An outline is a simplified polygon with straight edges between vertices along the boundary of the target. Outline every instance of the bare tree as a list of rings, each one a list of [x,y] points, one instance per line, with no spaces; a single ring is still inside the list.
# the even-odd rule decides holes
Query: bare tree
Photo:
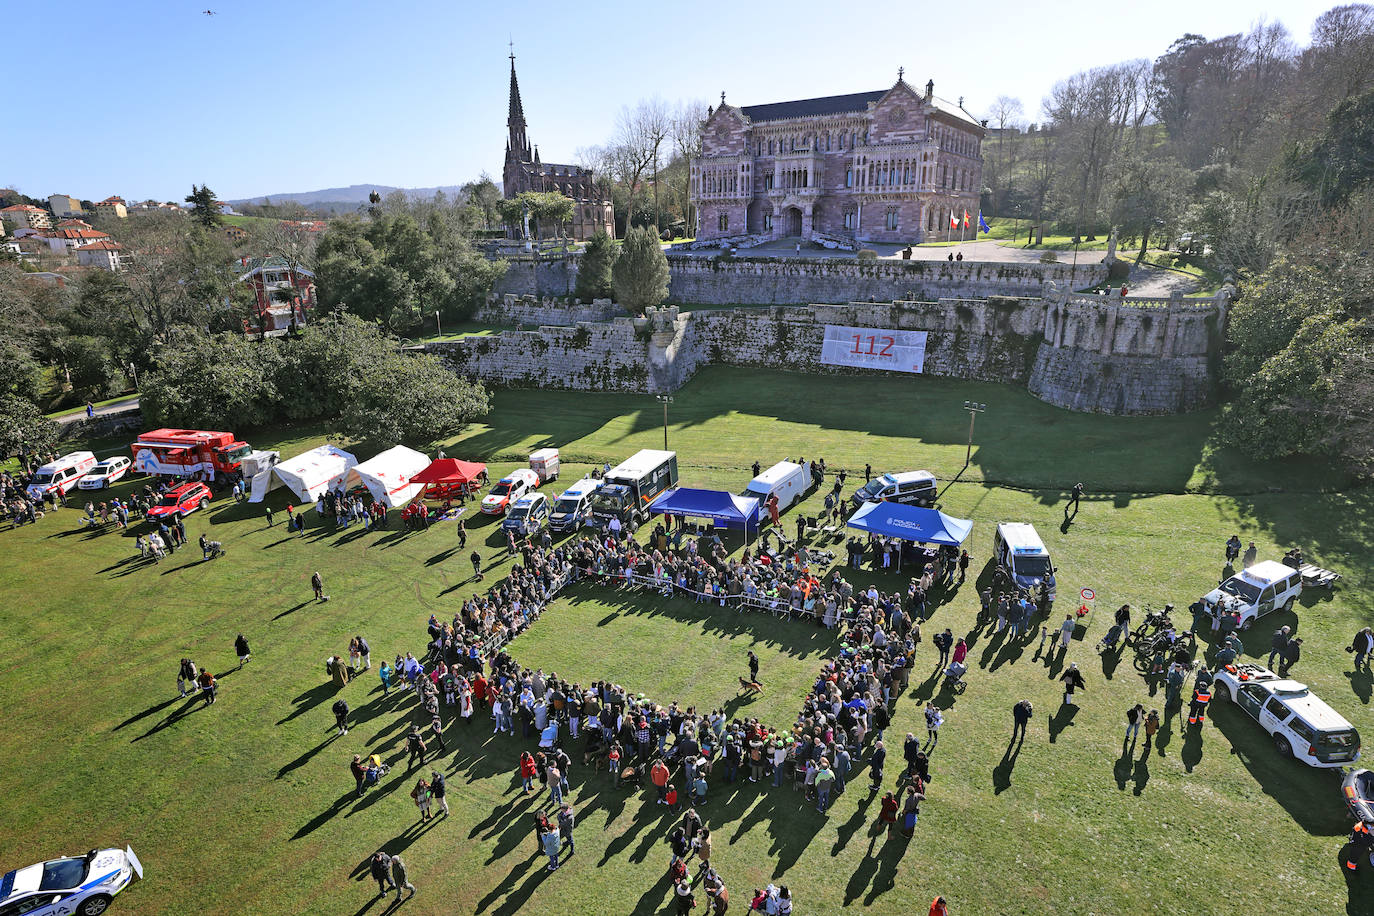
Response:
[[[990,120],[997,125],[998,134],[989,171],[990,185],[993,191],[994,213],[1001,215],[1002,204],[1012,184],[1017,159],[1018,139],[1013,131],[1019,132],[1024,108],[1019,98],[1003,95],[995,99],[990,114]]]
[[[701,133],[708,105],[705,101],[694,100],[679,104],[670,117],[671,137],[675,154],[682,163],[679,195],[684,221],[690,233],[695,225],[694,215],[691,211],[690,197],[691,165],[701,154],[702,137]]]

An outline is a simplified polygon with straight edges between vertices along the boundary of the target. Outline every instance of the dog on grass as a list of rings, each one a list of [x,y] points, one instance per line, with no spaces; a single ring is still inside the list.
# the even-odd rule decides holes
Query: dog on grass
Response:
[[[763,690],[763,686],[760,682],[744,677],[739,677],[738,679],[742,690],[746,690],[755,693],[761,693]]]

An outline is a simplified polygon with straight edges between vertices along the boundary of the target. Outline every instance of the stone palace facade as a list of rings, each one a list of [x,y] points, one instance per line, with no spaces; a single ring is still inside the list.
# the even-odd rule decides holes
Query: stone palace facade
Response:
[[[897,82],[887,90],[743,107],[726,104],[723,92],[720,107],[710,110],[703,126],[701,157],[692,164],[691,197],[697,213],[696,237],[700,240],[723,240],[755,236],[823,241],[912,243],[946,237],[952,211],[961,223],[966,209],[971,217],[965,237],[976,238],[985,126],[957,104],[935,96],[932,80],[921,94],[906,83],[900,70]]]

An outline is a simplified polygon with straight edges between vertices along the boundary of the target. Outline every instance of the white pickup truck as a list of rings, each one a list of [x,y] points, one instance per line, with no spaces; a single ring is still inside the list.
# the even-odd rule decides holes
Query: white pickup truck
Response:
[[[1311,693],[1306,685],[1280,676],[1258,664],[1224,666],[1215,674],[1214,689],[1217,697],[1232,701],[1258,722],[1271,735],[1280,756],[1295,758],[1313,767],[1335,768],[1354,763],[1360,756],[1360,738],[1356,729],[1329,705]]]

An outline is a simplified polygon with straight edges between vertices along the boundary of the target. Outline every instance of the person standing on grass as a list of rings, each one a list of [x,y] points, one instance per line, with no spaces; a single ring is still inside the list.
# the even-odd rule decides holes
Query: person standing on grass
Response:
[[[558,824],[558,833],[561,841],[565,842],[567,847],[567,854],[571,857],[575,852],[575,848],[573,831],[575,824],[575,814],[570,804],[564,802],[559,809],[557,820]]]
[[[543,833],[541,840],[544,852],[549,857],[548,871],[552,872],[559,867],[560,837],[557,831],[551,829]]]
[[[251,652],[246,638],[241,633],[237,635],[235,642],[235,651],[239,659],[239,669],[251,658]]]
[[[439,753],[446,753],[446,746],[443,737],[443,724],[441,716],[437,712],[432,716],[431,723],[432,733],[438,746]]]
[[[546,768],[546,778],[551,800],[555,806],[561,806],[563,801],[562,774],[555,763],[551,761]]]
[[[530,793],[533,789],[533,780],[537,773],[536,763],[532,755],[527,751],[522,751],[519,760],[518,772],[523,784],[523,789],[526,794]]]
[[[364,638],[359,635],[355,637],[357,643],[359,656],[362,663],[362,670],[370,670],[370,647]]]
[[[264,510],[268,526],[269,528],[274,526],[273,510],[270,506],[266,506]]]
[[[483,578],[482,569],[482,559],[478,551],[474,550],[470,557],[474,572],[474,579],[480,582]]]
[[[1356,634],[1347,650],[1353,654],[1353,662],[1355,670],[1358,671],[1362,668],[1368,669],[1368,661],[1371,654],[1374,650],[1374,631],[1369,627],[1365,627]]]
[[[1060,627],[1060,648],[1066,650],[1068,647],[1077,626],[1072,614],[1066,614],[1065,619]]]
[[[464,520],[460,518],[457,523],[458,546],[460,550],[466,548],[467,544],[467,533]]]
[[[928,703],[925,711],[928,733],[928,743],[932,752],[938,740],[939,729],[943,723],[943,718],[942,711],[932,703]]]
[[[392,875],[397,894],[396,900],[401,900],[401,890],[406,889],[410,891],[409,896],[414,896],[416,889],[408,880],[407,868],[400,855],[398,854],[391,857],[391,865]]]
[[[206,706],[212,704],[216,701],[216,695],[218,683],[214,675],[207,669],[202,669],[197,679],[197,682]]]
[[[870,791],[877,792],[881,787],[886,756],[886,751],[882,740],[877,740],[870,757],[869,765],[871,776]]]
[[[1075,705],[1074,696],[1074,691],[1078,689],[1085,689],[1085,682],[1076,662],[1073,662],[1065,673],[1059,679],[1064,685],[1063,705]]]
[[[1254,541],[1250,541],[1242,559],[1243,568],[1249,568],[1255,564],[1257,557],[1257,548]]]
[[[379,890],[377,896],[385,896],[389,890],[397,888],[392,878],[392,858],[384,852],[379,851],[372,857],[370,869],[372,877],[378,882]]]
[[[759,667],[759,659],[752,649],[748,651],[748,665],[750,673],[750,680],[754,683],[759,683],[758,677]]]
[[[819,763],[819,767],[815,775],[815,784],[817,792],[817,810],[824,815],[828,806],[831,791],[834,785],[835,775],[827,759],[822,757]]]
[[[1142,704],[1137,703],[1126,712],[1127,724],[1124,740],[1131,741],[1138,738],[1139,730],[1142,723],[1145,719],[1145,711]]]
[[[412,769],[417,758],[422,766],[425,762],[425,755],[428,749],[419,730],[419,725],[413,725],[410,733],[407,738],[407,746],[409,753],[407,769]]]
[[[312,588],[316,601],[324,601],[324,587],[322,578],[319,572],[315,571],[312,575],[311,580]]]
[[[350,712],[350,707],[345,699],[339,698],[331,706],[336,722],[337,736],[345,736],[348,732],[347,720]]]
[[[1145,720],[1146,743],[1148,748],[1153,743],[1154,737],[1160,726],[1160,720],[1158,710],[1152,709]]]
[[[1028,724],[1033,714],[1033,708],[1029,700],[1023,699],[1013,706],[1013,718],[1014,724],[1012,738],[1013,743],[1019,739],[1024,741]]]
[[[937,896],[930,906],[928,916],[949,916],[949,910],[944,896]]]
[[[666,804],[666,790],[670,773],[662,758],[657,758],[650,769],[650,778],[658,793],[658,804]]]
[[[446,817],[449,815],[450,811],[446,798],[446,783],[444,775],[440,772],[436,770],[431,772],[431,778],[429,783],[430,789],[433,799],[437,802],[442,813]]]
[[[1288,644],[1291,630],[1289,626],[1284,626],[1275,631],[1271,639],[1271,650],[1268,657],[1266,667],[1273,671],[1275,659],[1281,657]]]
[[[1300,648],[1303,641],[1301,638],[1292,638],[1288,642],[1282,653],[1279,672],[1280,676],[1285,677],[1287,676],[1292,666],[1298,662],[1300,657]]]
[[[355,754],[350,765],[350,770],[355,779],[357,795],[361,796],[364,791],[364,783],[367,771],[367,767],[360,755]]]

